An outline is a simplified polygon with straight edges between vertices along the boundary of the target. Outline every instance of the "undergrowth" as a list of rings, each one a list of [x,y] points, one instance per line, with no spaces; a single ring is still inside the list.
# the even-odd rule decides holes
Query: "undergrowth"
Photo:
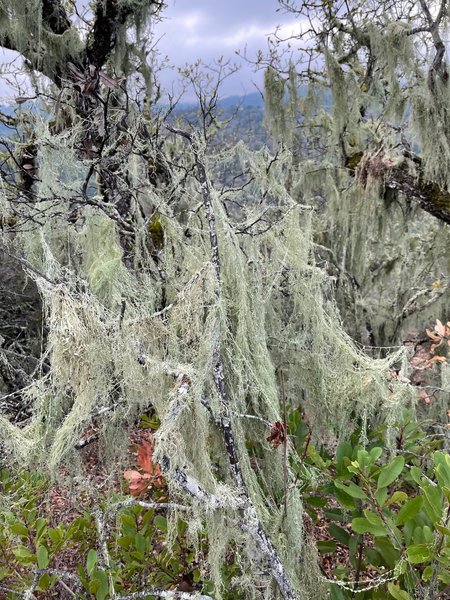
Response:
[[[290,464],[305,507],[304,526],[311,548],[318,547],[323,581],[327,582],[329,598],[341,600],[357,597],[365,600],[384,599],[445,598],[450,584],[450,456],[442,450],[444,439],[431,420],[417,422],[411,411],[405,410],[395,424],[395,452],[386,447],[386,423],[367,427],[367,444],[361,445],[361,427],[357,427],[347,439],[333,448],[314,444],[308,416],[299,408],[287,407],[287,437],[283,423],[274,423],[267,437],[250,446],[253,470],[258,478],[264,478],[258,464],[259,446],[269,445],[274,453],[284,454],[284,444],[291,445]],[[107,527],[106,543],[111,567],[106,567],[97,525],[98,515],[85,500],[78,509],[73,504],[63,520],[54,514],[54,485],[46,476],[27,470],[1,470],[2,499],[0,513],[0,589],[8,600],[22,596],[38,575],[37,598],[65,597],[68,587],[80,598],[103,600],[110,597],[109,576],[113,579],[116,593],[129,593],[154,586],[162,590],[195,591],[215,597],[213,584],[208,578],[207,556],[209,541],[204,531],[194,540],[188,536],[187,522],[178,517],[175,530],[169,529],[165,510],[170,494],[159,468],[153,461],[153,432],[160,426],[156,417],[142,416],[136,470],[125,472],[122,488],[113,494],[105,492],[100,502]],[[228,600],[247,597],[233,585],[240,575],[240,551],[231,542],[221,568],[224,585],[222,596]],[[282,508],[284,500],[281,494],[271,500]]]

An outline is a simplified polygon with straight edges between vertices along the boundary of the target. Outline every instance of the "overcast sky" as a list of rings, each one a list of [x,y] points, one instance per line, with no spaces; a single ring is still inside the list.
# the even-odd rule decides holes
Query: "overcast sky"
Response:
[[[264,51],[267,47],[266,36],[273,32],[278,25],[282,25],[284,33],[290,33],[298,29],[298,23],[294,21],[293,16],[277,11],[279,7],[277,0],[168,0],[168,7],[164,14],[165,18],[155,29],[156,37],[163,36],[158,45],[162,54],[168,56],[171,62],[178,67],[201,58],[206,64],[222,56],[242,65],[240,71],[224,83],[222,92],[224,96],[249,93],[256,91],[254,83],[261,85],[262,73],[256,74],[253,68],[236,55],[236,50],[246,51],[249,58],[255,58],[259,49]],[[164,85],[169,85],[175,76],[174,72],[166,72],[162,77]]]
[[[275,31],[276,26],[282,26],[284,34],[288,35],[298,30],[299,24],[292,16],[278,11],[279,5],[277,0],[167,0],[168,7],[164,12],[163,21],[155,26],[155,39],[160,39],[157,46],[162,56],[166,55],[171,63],[176,67],[182,67],[199,59],[206,63],[210,63],[221,56],[239,64],[241,69],[223,84],[221,97],[237,94],[241,95],[256,91],[255,84],[261,88],[262,72],[255,73],[254,68],[236,54],[236,50],[245,51],[249,58],[254,59],[258,51],[267,49],[267,35]],[[178,76],[176,70],[167,69],[159,76],[164,86],[170,88]],[[1,80],[0,85],[0,101],[16,94]],[[0,50],[0,65],[9,62],[15,54],[8,51]],[[83,5],[84,0],[78,0],[78,5]]]

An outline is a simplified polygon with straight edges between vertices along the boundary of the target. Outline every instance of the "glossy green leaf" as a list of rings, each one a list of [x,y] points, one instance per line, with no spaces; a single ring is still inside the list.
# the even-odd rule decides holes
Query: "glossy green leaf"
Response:
[[[444,452],[436,451],[433,455],[433,460],[436,466],[435,470],[438,481],[441,487],[450,487],[450,455]]]
[[[418,545],[409,546],[406,551],[408,561],[412,564],[419,564],[428,562],[432,558],[432,554],[428,545],[422,544]]]
[[[357,517],[352,520],[352,529],[357,533],[361,534],[365,533],[369,533],[375,536],[386,536],[387,532],[384,526],[380,526],[369,522],[367,518]]]
[[[347,457],[351,459],[353,451],[352,445],[348,442],[343,442],[338,445],[336,452],[336,461],[338,470],[342,470],[344,466],[344,458]]]
[[[92,549],[91,548],[88,552],[86,560],[86,570],[89,576],[91,576],[93,572],[98,561],[98,554],[96,550]]]
[[[336,551],[337,547],[336,543],[332,540],[323,540],[317,542],[317,547],[319,551],[323,554],[333,553]]]
[[[24,546],[17,546],[13,551],[16,557],[20,560],[28,562],[35,559],[35,556],[28,548]]]
[[[144,536],[142,534],[138,533],[135,537],[134,542],[135,547],[137,551],[143,555],[145,555],[146,547],[146,540]]]
[[[334,488],[334,495],[337,501],[346,509],[352,510],[356,508],[356,504],[355,499],[351,497],[345,492],[338,488]],[[348,520],[344,518],[343,520]]]
[[[403,590],[397,585],[392,582],[388,582],[388,590],[391,596],[396,600],[413,600],[411,596],[404,590]]]
[[[331,535],[337,540],[343,544],[348,546],[350,535],[345,529],[333,523],[332,523],[328,526],[328,530],[330,534]]]
[[[29,530],[25,524],[19,521],[16,521],[15,523],[9,526],[10,531],[15,535],[17,535],[21,537],[27,538],[29,534]]]
[[[49,561],[48,551],[46,547],[42,545],[38,547],[36,552],[37,560],[38,567],[41,569],[45,569],[48,567]]]
[[[164,532],[167,532],[167,519],[161,515],[156,515],[154,519],[154,525],[159,529]]]
[[[381,517],[377,514],[372,512],[367,509],[363,511],[366,518],[371,524],[384,528],[385,526],[382,521]]]
[[[388,486],[399,476],[402,471],[404,467],[405,462],[403,456],[397,456],[387,465],[381,469],[378,479],[377,485],[377,489],[383,488]]]
[[[423,503],[423,496],[418,496],[408,501],[400,510],[397,515],[395,519],[395,523],[399,526],[414,518],[418,513],[422,507]]]
[[[377,538],[374,542],[374,547],[379,553],[382,557],[386,565],[390,568],[394,568],[400,559],[400,553],[393,545],[390,540],[381,538]]]
[[[370,454],[371,463],[373,464],[379,459],[383,452],[383,448],[381,447],[375,447],[371,449],[369,454]]]
[[[96,600],[104,600],[109,594],[109,584],[108,577],[105,571],[97,570],[93,574],[93,578],[91,582],[89,587],[90,591],[94,593]]]
[[[353,482],[351,482],[347,485],[335,480],[334,485],[343,491],[350,496],[356,499],[361,499],[368,500],[368,498],[364,491],[358,486]]]
[[[443,508],[442,497],[441,491],[438,486],[434,486],[430,484],[431,485],[422,486],[424,497],[424,508],[433,525],[441,520],[443,512]]]
[[[375,498],[379,506],[383,506],[385,503],[387,499],[388,493],[387,488],[381,488],[375,491]]]
[[[415,466],[414,466],[410,468],[410,473],[411,477],[415,483],[420,484],[421,482],[422,475],[422,471],[419,467]]]
[[[436,523],[435,526],[436,529],[442,534],[450,537],[450,528],[442,525],[438,523]]]
[[[393,504],[401,504],[405,503],[408,499],[408,496],[405,492],[401,491],[396,491],[389,499],[386,503],[386,506],[390,506]]]

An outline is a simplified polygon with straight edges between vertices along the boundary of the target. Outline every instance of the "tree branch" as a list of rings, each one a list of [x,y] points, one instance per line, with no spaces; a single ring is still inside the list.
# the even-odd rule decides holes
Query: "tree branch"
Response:
[[[244,507],[241,512],[242,527],[246,526],[262,556],[269,566],[271,574],[276,582],[284,600],[296,600],[296,594],[283,564],[278,554],[260,521],[246,485],[240,463],[233,428],[231,407],[226,386],[225,375],[221,351],[221,337],[218,323],[214,336],[213,345],[213,372],[216,390],[219,398],[221,412],[216,421],[222,433],[229,461],[231,476],[242,499]],[[221,266],[215,213],[210,186],[200,148],[196,139],[187,132],[179,129],[174,129],[166,124],[167,129],[187,139],[191,145],[196,167],[198,180],[200,184],[204,210],[208,225],[210,243],[211,261],[215,275],[215,287],[214,292],[218,306],[222,299]]]

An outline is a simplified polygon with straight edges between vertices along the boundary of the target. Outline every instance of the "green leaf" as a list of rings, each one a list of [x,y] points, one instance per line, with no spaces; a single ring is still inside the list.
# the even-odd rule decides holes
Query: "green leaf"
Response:
[[[386,536],[387,532],[384,526],[380,526],[369,522],[367,518],[356,517],[352,521],[352,529],[357,533],[361,534],[365,533],[369,533],[375,536]]]
[[[107,574],[104,571],[98,570],[94,572],[93,578],[89,586],[89,590],[95,594],[96,600],[105,600],[109,593],[109,583]]]
[[[448,502],[450,503],[450,487],[444,486],[443,488],[443,492]]]
[[[426,525],[422,527],[422,532],[423,538],[425,543],[432,544],[434,543],[434,534],[430,527]]]
[[[387,488],[379,488],[375,493],[375,498],[379,506],[383,506],[385,504],[388,495]]]
[[[450,455],[444,452],[436,451],[433,455],[433,460],[436,466],[435,470],[437,477],[439,483],[441,487],[450,487]]]
[[[442,497],[441,490],[437,486],[429,485],[421,486],[424,494],[424,508],[428,516],[432,522],[434,524],[440,521],[442,517],[443,509]]]
[[[419,467],[415,466],[411,467],[410,472],[411,477],[415,483],[419,484],[421,483],[422,471]]]
[[[401,491],[396,491],[386,503],[386,506],[389,506],[393,504],[402,504],[408,500],[408,496],[405,492]]]
[[[15,535],[19,535],[18,536],[27,538],[29,534],[29,531],[27,527],[22,522],[18,521],[15,522],[15,523],[9,526],[10,531]]]
[[[330,587],[330,599],[333,600],[346,600],[348,596],[346,596],[344,592],[339,586],[335,584],[331,584]]]
[[[388,582],[388,590],[391,596],[396,600],[413,600],[411,596],[404,590],[403,590],[392,582]]]
[[[402,471],[404,467],[405,461],[403,456],[397,456],[387,465],[381,469],[378,479],[377,485],[377,489],[383,488],[388,486],[399,476]]]
[[[384,525],[379,515],[376,514],[366,509],[363,511],[366,518],[371,524],[378,526],[384,527]]]
[[[304,500],[306,504],[310,505],[310,506],[322,508],[327,505],[327,499],[321,496],[306,496]]]
[[[36,530],[37,539],[42,536],[46,529],[47,521],[45,518],[40,517],[35,521],[34,526]]]
[[[379,538],[374,540],[374,547],[379,553],[383,559],[386,565],[390,568],[394,568],[397,563],[400,559],[400,553],[392,544],[388,539]]]
[[[381,447],[375,447],[370,450],[370,458],[373,465],[378,459],[379,459],[383,452],[383,448]]]
[[[37,563],[39,568],[41,569],[45,569],[48,567],[49,561],[48,551],[46,547],[42,545],[37,548],[36,557],[37,555]]]
[[[432,554],[428,546],[424,544],[409,546],[406,551],[407,556],[408,560],[411,564],[415,564],[426,563],[432,558]]]
[[[51,529],[48,530],[48,534],[53,543],[58,544],[62,541],[64,537],[64,533],[61,527],[59,525],[57,528]]]
[[[37,589],[41,591],[45,591],[49,589],[55,582],[55,576],[52,577],[52,576],[47,573],[45,573],[40,577]]]
[[[23,563],[27,563],[32,562],[35,560],[35,556],[27,547],[23,546],[17,546],[17,547],[13,549],[13,551],[18,560]]]
[[[344,458],[347,457],[351,459],[353,451],[352,445],[348,442],[343,442],[338,445],[336,451],[336,460],[338,471],[342,471],[344,468]]]
[[[343,511],[338,508],[332,508],[324,510],[324,514],[326,518],[333,521],[337,521],[347,523],[348,519],[346,515],[343,512]]]
[[[376,567],[383,566],[384,562],[380,555],[377,551],[372,548],[369,547],[364,549],[364,552],[368,562],[372,565]]]
[[[144,536],[139,533],[135,536],[134,540],[134,544],[136,548],[137,551],[143,555],[145,555],[146,547],[146,540]]]
[[[443,526],[438,523],[436,523],[435,526],[436,529],[441,533],[446,536],[449,536],[450,538],[450,528],[448,527]]]
[[[401,508],[396,517],[395,520],[396,525],[402,525],[409,520],[414,518],[418,513],[422,507],[423,503],[423,496],[418,496],[411,499]]]
[[[356,508],[355,500],[338,488],[334,487],[334,495],[337,501],[345,508],[349,510],[352,510]],[[348,520],[344,518],[338,520]]]
[[[331,535],[337,540],[343,544],[348,546],[350,535],[345,529],[333,523],[331,523],[328,527],[329,534]]]
[[[446,568],[443,572],[442,570],[438,571],[438,579],[444,583],[446,585],[450,585],[450,574],[448,570],[448,563],[447,561]]]
[[[98,561],[98,553],[94,549],[90,549],[88,552],[86,560],[86,570],[89,576],[91,576]]]
[[[154,519],[154,524],[157,528],[166,533],[167,533],[167,519],[161,515],[156,515]]]
[[[350,481],[348,485],[347,485],[335,480],[334,485],[345,492],[345,493],[354,498],[368,500],[367,496],[361,488],[354,483]]]
[[[333,553],[336,551],[337,547],[336,543],[334,541],[330,540],[326,540],[322,541],[318,541],[317,543],[317,547],[318,549],[322,554]]]

